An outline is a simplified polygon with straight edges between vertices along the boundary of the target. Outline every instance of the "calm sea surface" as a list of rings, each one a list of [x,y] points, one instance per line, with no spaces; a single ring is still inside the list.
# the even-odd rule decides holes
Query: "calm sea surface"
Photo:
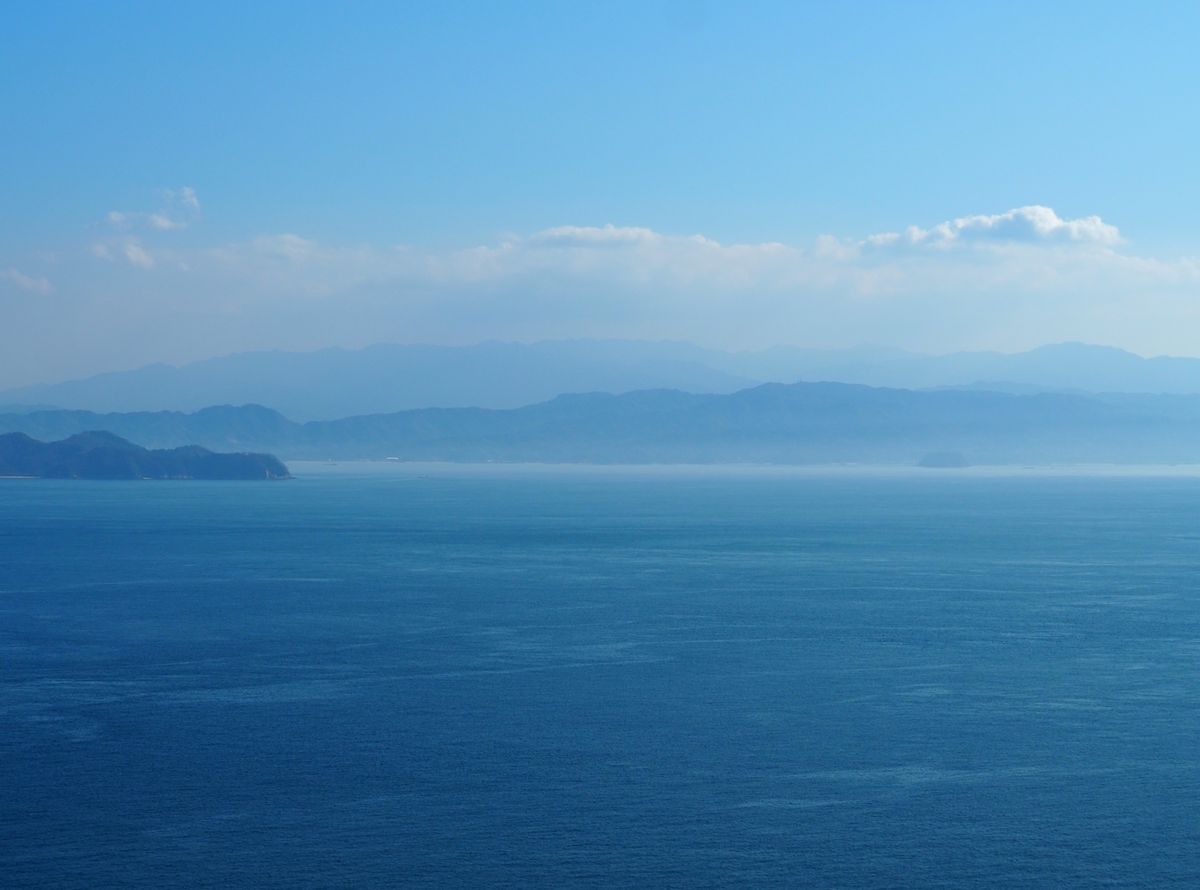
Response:
[[[281,484],[0,481],[0,887],[250,888],[424,886],[1200,887],[1200,478],[988,476],[936,471],[904,476],[730,472],[297,465],[299,479]]]

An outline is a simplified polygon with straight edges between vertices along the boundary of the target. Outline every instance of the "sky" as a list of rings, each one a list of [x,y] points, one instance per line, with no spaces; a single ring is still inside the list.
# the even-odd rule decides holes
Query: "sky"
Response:
[[[1116,345],[1143,354],[1200,355],[1200,176],[1198,3],[735,3],[642,0],[636,3],[47,3],[16,0],[6,6],[0,92],[0,388],[252,349],[309,349],[386,342],[461,343],[570,337],[680,339],[733,350],[785,344],[834,348],[869,343],[934,352],[1023,349],[1068,339]]]

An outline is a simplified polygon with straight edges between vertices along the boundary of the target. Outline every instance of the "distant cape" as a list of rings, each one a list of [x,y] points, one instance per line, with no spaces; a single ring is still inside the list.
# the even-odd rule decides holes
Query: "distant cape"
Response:
[[[33,477],[64,479],[176,479],[243,480],[282,479],[290,477],[287,467],[273,455],[257,453],[217,453],[198,446],[187,446],[164,450],[148,450],[110,433],[101,431],[88,431],[54,442],[41,442],[21,433],[0,434],[0,476]]]

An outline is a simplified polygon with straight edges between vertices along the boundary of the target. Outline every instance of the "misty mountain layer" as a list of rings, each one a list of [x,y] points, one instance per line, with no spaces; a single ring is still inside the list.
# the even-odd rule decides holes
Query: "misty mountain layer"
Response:
[[[58,438],[89,429],[104,429],[150,447],[166,448],[195,443],[215,449],[269,451],[287,458],[398,458],[406,460],[629,462],[915,463],[933,455],[953,455],[953,462],[1000,464],[1084,462],[1200,463],[1200,396],[1031,394],[1023,395],[967,390],[920,391],[828,384],[768,384],[720,396],[661,390],[640,391],[616,396],[596,393],[564,396],[520,409],[426,409],[298,423],[259,405],[213,407],[197,412],[95,413],[58,411],[0,415],[0,431],[19,431],[41,438]]]
[[[36,403],[95,411],[196,410],[215,404],[265,403],[298,420],[321,419],[431,407],[475,406],[508,409],[547,400],[564,392],[599,391],[616,393],[648,388],[667,388],[701,392],[733,392],[759,381],[705,362],[706,351],[686,344],[613,341],[566,341],[528,344],[492,342],[466,347],[379,345],[359,350],[329,349],[309,353],[271,352],[242,353],[176,367],[161,364],[52,385],[27,387],[0,393],[0,404]]]
[[[437,407],[513,408],[538,403],[568,392],[620,393],[648,389],[674,389],[696,393],[731,393],[761,382],[840,382],[915,389],[962,387],[1019,393],[1083,391],[1102,392],[1200,393],[1200,359],[1163,357],[1147,359],[1114,348],[1062,343],[1016,354],[982,352],[932,356],[869,347],[827,351],[781,347],[758,352],[728,353],[676,342],[580,341],[493,343],[459,347],[380,345],[358,350],[330,349],[307,353],[271,352],[243,353],[175,367],[159,365],[72,381],[0,392],[0,405],[17,414],[38,405],[107,412],[178,410],[193,411],[216,404],[266,404],[299,421]]]

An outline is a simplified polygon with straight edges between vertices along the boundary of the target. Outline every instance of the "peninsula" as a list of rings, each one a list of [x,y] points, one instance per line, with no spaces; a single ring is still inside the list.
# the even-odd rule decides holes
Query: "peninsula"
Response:
[[[55,442],[41,442],[21,433],[0,434],[0,477],[33,477],[63,479],[150,479],[269,480],[291,478],[287,467],[273,455],[258,453],[219,453],[194,445],[161,450],[149,450],[107,432],[89,430]]]

